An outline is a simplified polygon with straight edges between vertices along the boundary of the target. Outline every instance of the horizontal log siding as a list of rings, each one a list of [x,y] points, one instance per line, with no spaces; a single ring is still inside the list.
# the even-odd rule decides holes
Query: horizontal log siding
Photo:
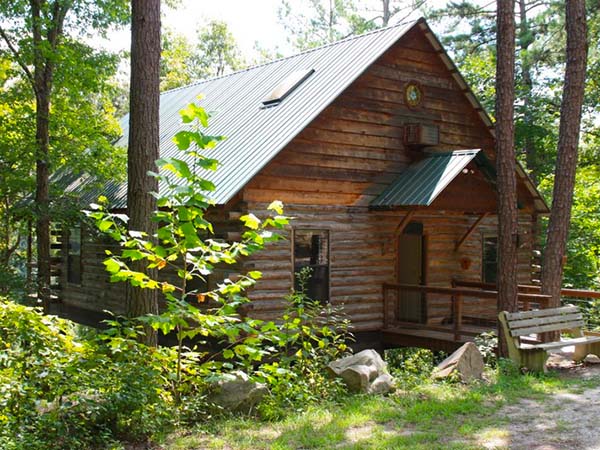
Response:
[[[105,250],[118,254],[120,250],[115,242],[93,230],[82,228],[82,244],[81,248],[82,274],[81,284],[67,283],[67,253],[68,240],[63,238],[62,249],[62,264],[64,268],[61,272],[59,299],[67,308],[71,306],[97,312],[107,310],[117,314],[124,314],[126,310],[125,297],[125,282],[111,283],[103,262],[107,258]],[[225,238],[228,233],[240,233],[242,229],[241,223],[238,219],[230,218],[230,208],[211,208],[207,218],[212,222],[215,229],[215,238]],[[173,270],[166,269],[160,273],[160,279],[177,284],[179,280]],[[236,206],[232,209],[241,210],[239,199],[236,199]]]
[[[394,232],[404,216],[404,212],[384,211],[370,211],[366,208],[322,207],[306,205],[286,205],[286,214],[294,216],[293,227],[301,229],[325,229],[330,231],[330,295],[332,304],[343,305],[357,331],[377,330],[383,326],[383,312],[382,285],[386,282],[395,282],[397,257]],[[426,283],[439,286],[450,286],[453,278],[481,280],[481,268],[482,236],[496,234],[496,220],[494,216],[485,219],[458,252],[454,251],[455,245],[475,220],[477,216],[432,211],[416,213],[411,221],[423,223],[427,256]],[[292,287],[292,249],[289,230],[284,233],[287,239],[271,245],[263,252],[244,261],[244,270],[261,270],[264,276],[249,294],[253,307],[251,314],[255,318],[272,319],[280,317],[286,305],[284,299]],[[451,313],[448,297],[429,295],[427,299],[428,307],[428,323],[438,323],[451,320]],[[492,319],[496,310],[494,300],[465,301],[464,315]],[[519,249],[519,282],[529,283],[531,246],[529,240]],[[523,214],[520,222],[524,240],[530,239],[531,217]],[[248,206],[250,211],[259,216],[267,214],[266,204],[249,202]],[[467,270],[462,270],[460,260],[467,257],[473,262]]]
[[[440,149],[482,148],[493,156],[493,138],[429,43],[416,30],[387,52],[305,129],[247,185],[242,194],[249,210],[260,216],[266,213],[266,205],[274,199],[282,200],[286,206],[286,213],[295,217],[293,227],[330,230],[330,293],[332,304],[343,304],[358,331],[377,330],[383,325],[382,283],[395,281],[397,259],[394,232],[406,212],[400,211],[369,211],[368,204],[420,154],[403,146],[403,125],[409,123],[435,124],[440,128]],[[427,239],[427,283],[449,286],[453,277],[481,280],[481,233],[495,231],[495,217],[487,218],[456,253],[453,247],[478,216],[461,212],[495,211],[495,197],[488,183],[478,173],[459,177],[433,207],[418,212],[412,220],[422,222]],[[248,270],[262,270],[263,278],[250,294],[253,304],[253,316],[260,318],[276,318],[285,308],[284,298],[292,286],[292,248],[289,240],[271,246],[262,254],[253,257],[244,264]],[[420,83],[424,92],[423,104],[416,108],[409,108],[404,102],[404,86],[414,79]],[[450,318],[449,300],[430,297],[428,321],[441,321]],[[479,314],[483,308],[492,316],[496,308],[480,302],[466,305],[465,314]],[[521,250],[520,267],[521,278],[529,280],[529,249]],[[460,259],[466,257],[472,260],[470,268],[464,272],[460,267]],[[523,216],[523,226],[528,228],[528,216]]]

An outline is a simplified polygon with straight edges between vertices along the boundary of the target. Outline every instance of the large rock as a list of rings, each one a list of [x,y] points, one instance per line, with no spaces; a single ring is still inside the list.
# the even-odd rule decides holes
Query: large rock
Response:
[[[393,389],[393,378],[387,373],[387,364],[375,350],[364,350],[359,353],[331,362],[328,366],[329,371],[334,375],[343,379],[349,390],[356,392],[371,393],[387,393]]]
[[[439,379],[457,377],[462,382],[467,383],[475,379],[481,379],[483,374],[484,366],[484,362],[483,357],[474,343],[468,342],[461,347],[439,364],[432,374],[433,378]]]
[[[268,391],[264,384],[255,382],[249,379],[248,375],[241,371],[236,371],[232,373],[224,375],[223,378],[216,382],[213,388],[212,393],[209,397],[210,402],[232,411],[245,412],[249,412],[254,406],[260,402],[263,397]]]

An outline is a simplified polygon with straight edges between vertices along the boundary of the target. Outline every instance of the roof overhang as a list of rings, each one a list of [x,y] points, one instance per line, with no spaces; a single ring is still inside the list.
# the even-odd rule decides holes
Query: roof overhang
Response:
[[[395,181],[369,204],[373,208],[390,208],[412,206],[419,207],[430,206],[443,191],[481,151],[480,149],[471,149],[440,153],[433,153],[411,165],[397,177]]]

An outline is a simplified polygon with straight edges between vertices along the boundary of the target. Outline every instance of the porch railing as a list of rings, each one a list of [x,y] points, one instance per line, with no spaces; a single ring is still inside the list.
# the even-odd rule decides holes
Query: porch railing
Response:
[[[590,301],[596,299],[600,299],[600,291],[567,288],[561,289],[561,304],[576,304],[581,307],[589,327],[600,327],[600,318],[596,314],[592,314]],[[463,288],[475,288],[485,290],[496,290],[496,284],[485,283],[473,281],[455,279],[452,286]],[[541,293],[541,287],[537,285],[532,285],[520,284],[518,287],[519,292],[528,293]]]
[[[448,332],[449,328],[433,324],[421,324],[403,321],[399,319],[400,302],[407,301],[407,297],[401,296],[402,292],[420,292],[425,296],[431,294],[447,296],[451,307],[452,331],[457,342],[464,333],[463,327],[464,309],[465,301],[476,301],[482,299],[497,299],[498,291],[472,287],[447,287],[420,285],[385,283],[383,287],[384,311],[384,328],[403,326],[414,328],[423,328],[428,330]],[[537,293],[531,293],[519,292],[518,299],[521,309],[530,309],[532,304],[537,304],[541,308],[547,307],[551,297]]]

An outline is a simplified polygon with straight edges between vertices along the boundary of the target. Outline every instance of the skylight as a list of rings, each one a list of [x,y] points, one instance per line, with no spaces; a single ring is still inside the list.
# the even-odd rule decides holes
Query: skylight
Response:
[[[295,71],[290,74],[271,91],[271,93],[262,101],[263,107],[267,107],[274,106],[280,103],[292,92],[314,73],[315,69],[305,69],[303,70]]]

